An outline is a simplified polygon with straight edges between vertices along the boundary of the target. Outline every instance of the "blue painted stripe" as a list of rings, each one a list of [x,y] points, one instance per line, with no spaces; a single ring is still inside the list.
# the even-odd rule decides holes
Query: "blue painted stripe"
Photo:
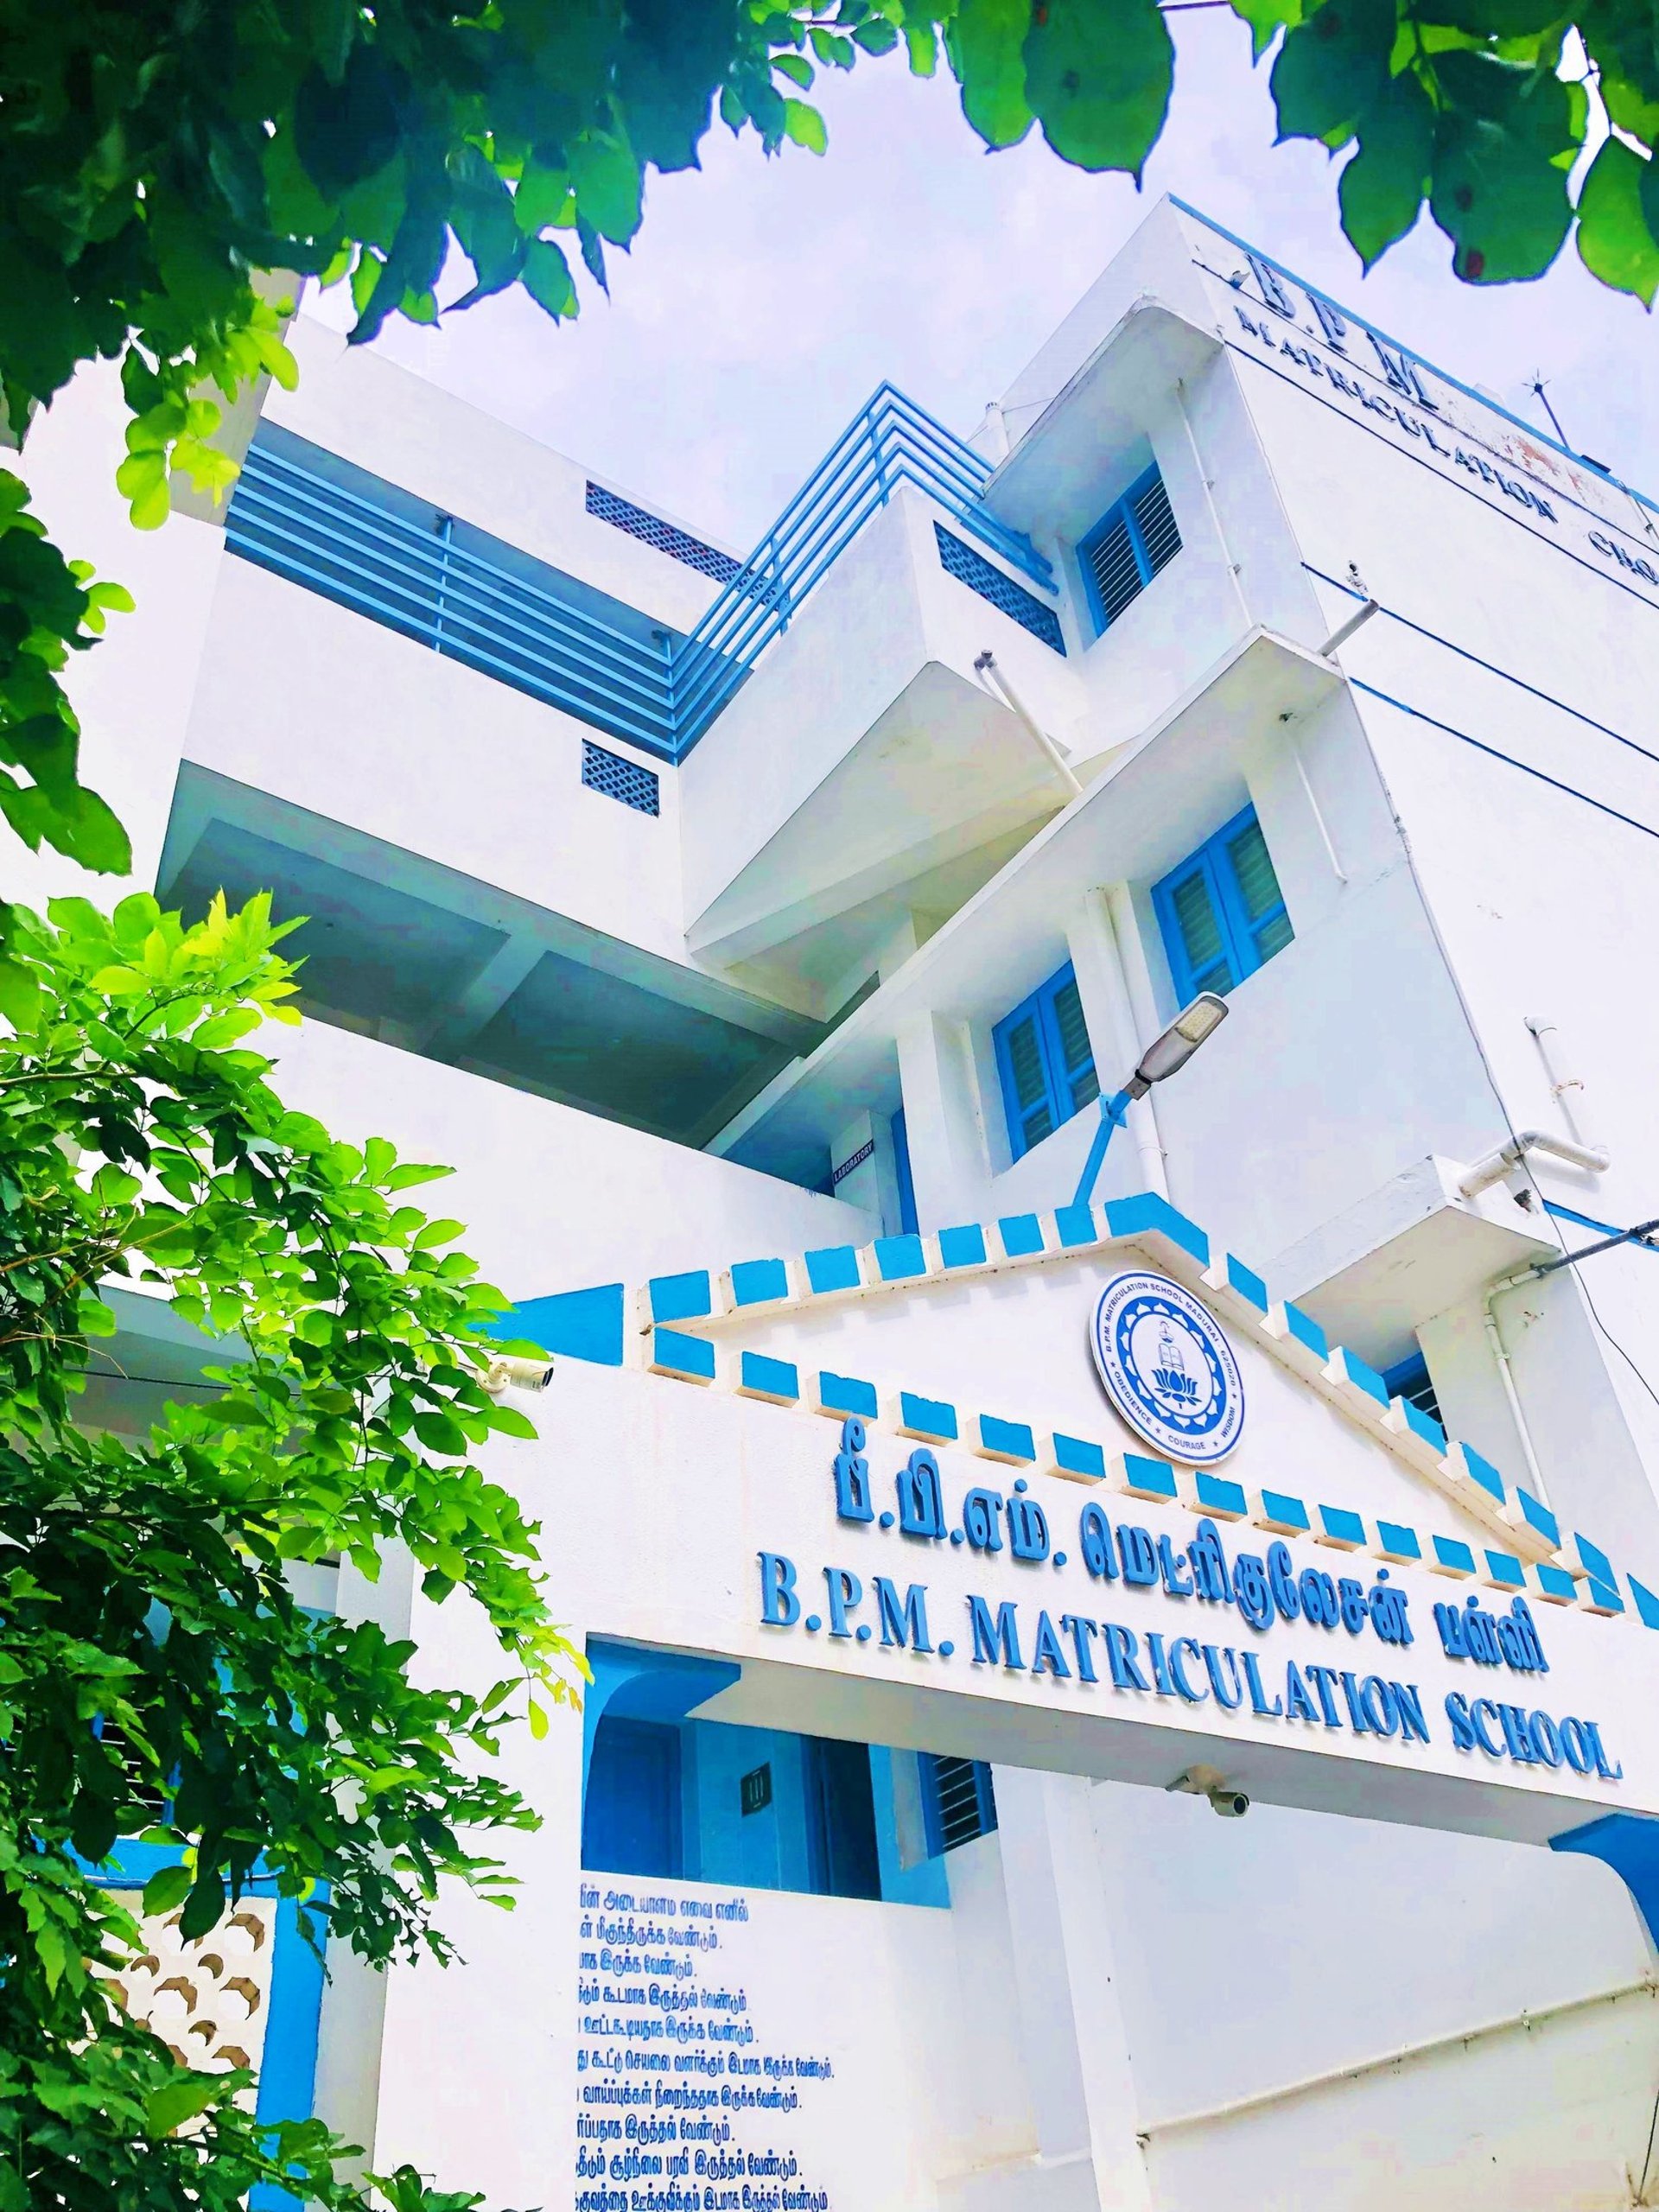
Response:
[[[1470,1477],[1500,1504],[1506,1502],[1506,1490],[1502,1477],[1495,1466],[1465,1442],[1460,1448],[1464,1465]]]
[[[1285,1302],[1284,1310],[1288,1334],[1299,1343],[1322,1359],[1328,1358],[1330,1347],[1324,1331],[1311,1317],[1294,1303]]]
[[[810,1291],[818,1294],[858,1288],[860,1282],[855,1248],[850,1244],[809,1251],[804,1255]]]
[[[1097,1242],[1099,1232],[1092,1208],[1088,1203],[1067,1205],[1056,1208],[1054,1217],[1060,1248],[1066,1249],[1089,1245]]]
[[[1575,1533],[1574,1541],[1580,1558],[1591,1577],[1610,1587],[1616,1584],[1616,1577],[1608,1556],[1580,1533]]]
[[[658,1325],[709,1317],[712,1312],[712,1290],[709,1273],[705,1269],[652,1279],[648,1285],[651,1319]]]
[[[988,1257],[983,1231],[979,1224],[963,1224],[941,1230],[938,1235],[942,1263],[946,1269],[983,1264]]]
[[[1108,1228],[1112,1236],[1129,1236],[1156,1230],[1186,1251],[1202,1265],[1209,1264],[1210,1245],[1205,1232],[1156,1193],[1146,1192],[1108,1202],[1106,1208]]]
[[[1577,1586],[1572,1574],[1566,1570],[1547,1563],[1539,1563],[1534,1569],[1541,1590],[1555,1599],[1564,1602],[1575,1602],[1577,1595]],[[1649,1625],[1659,1625],[1659,1620],[1648,1621]],[[1638,1587],[1632,1580],[1632,1589]]]
[[[671,1329],[657,1327],[652,1335],[652,1365],[683,1375],[712,1382],[715,1372],[715,1349],[711,1340]]]
[[[792,1401],[799,1399],[798,1370],[794,1363],[747,1350],[741,1356],[739,1389],[744,1392]]]
[[[1495,1583],[1507,1588],[1525,1589],[1525,1575],[1521,1561],[1516,1556],[1502,1551],[1487,1549],[1484,1554],[1489,1577]]]
[[[1039,1219],[1034,1213],[999,1218],[998,1226],[1004,1252],[1010,1257],[1031,1256],[1041,1253],[1045,1248]]]
[[[1098,1445],[1055,1432],[1051,1440],[1056,1465],[1071,1474],[1084,1476],[1095,1479],[1103,1479],[1105,1473],[1105,1454]]]
[[[819,1373],[817,1379],[818,1402],[828,1412],[855,1415],[872,1421],[878,1417],[878,1399],[875,1386],[863,1380],[842,1376],[826,1370]]]
[[[1227,1281],[1233,1291],[1264,1314],[1268,1311],[1270,1302],[1267,1286],[1263,1279],[1244,1265],[1230,1253],[1226,1258]]]
[[[1516,1500],[1524,1522],[1553,1546],[1558,1547],[1560,1541],[1559,1522],[1553,1512],[1517,1484]]]
[[[1466,1542],[1435,1535],[1432,1541],[1435,1560],[1442,1567],[1459,1573],[1471,1575],[1475,1573],[1477,1564],[1473,1550]]]
[[[1420,1560],[1422,1556],[1421,1541],[1414,1529],[1404,1525],[1380,1520],[1377,1523],[1377,1538],[1380,1548],[1394,1559]]]
[[[552,1353],[598,1364],[621,1366],[625,1354],[626,1285],[618,1282],[519,1302],[493,1323],[484,1333],[509,1341],[520,1338]]]
[[[1134,1494],[1175,1501],[1179,1494],[1173,1469],[1170,1465],[1143,1455],[1126,1452],[1122,1456],[1125,1487]]]
[[[1390,1403],[1389,1394],[1381,1375],[1346,1346],[1338,1346],[1337,1351],[1347,1379],[1375,1401],[1385,1411]]]
[[[1648,1628],[1659,1628],[1659,1599],[1634,1576],[1628,1576],[1627,1580],[1640,1619]],[[1572,1586],[1571,1575],[1563,1575],[1570,1590]],[[1549,1570],[1552,1573],[1563,1572],[1560,1570]],[[1541,1578],[1545,1571],[1540,1568]]]
[[[1198,1470],[1194,1475],[1194,1495],[1198,1510],[1243,1518],[1249,1510],[1244,1487],[1230,1478]]]
[[[1410,1432],[1443,1456],[1447,1449],[1446,1433],[1440,1423],[1408,1400],[1402,1399],[1395,1402],[1402,1407],[1405,1423]]]
[[[936,1401],[902,1389],[899,1395],[899,1421],[906,1429],[918,1431],[931,1439],[954,1441],[959,1436],[957,1408],[950,1402]]]
[[[740,1308],[784,1300],[789,1296],[787,1264],[780,1258],[767,1258],[734,1263],[730,1271],[734,1304]]]
[[[270,1987],[265,2038],[258,2071],[256,2118],[264,2126],[309,2119],[313,2115],[327,1942],[325,1890],[302,1905],[295,1898],[279,1898],[274,1917]],[[263,2183],[249,2193],[249,2212],[285,2212],[301,2201],[287,2190]],[[302,1925],[302,1916],[311,1923],[320,1947],[314,1949]]]
[[[874,1249],[879,1274],[884,1282],[903,1281],[924,1275],[927,1270],[921,1236],[914,1233],[874,1240]]]
[[[1362,1516],[1351,1510],[1320,1504],[1318,1509],[1320,1524],[1325,1535],[1336,1543],[1357,1547],[1365,1542],[1365,1528]]]
[[[1035,1446],[1033,1430],[1029,1425],[1004,1420],[987,1414],[980,1414],[977,1422],[980,1445],[984,1450],[1028,1462],[1035,1459]]]
[[[1263,1489],[1262,1495],[1263,1517],[1278,1528],[1306,1532],[1311,1529],[1311,1519],[1306,1504],[1299,1497]]]
[[[1625,1609],[1623,1599],[1613,1585],[1602,1583],[1599,1579],[1592,1578],[1586,1585],[1586,1598],[1580,1601],[1587,1604],[1591,1609],[1609,1613],[1622,1613]]]

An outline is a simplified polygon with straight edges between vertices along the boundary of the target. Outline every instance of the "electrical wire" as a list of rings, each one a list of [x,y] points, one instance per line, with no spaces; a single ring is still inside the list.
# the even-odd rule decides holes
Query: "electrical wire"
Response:
[[[1659,753],[1535,685],[1380,601],[1376,601],[1379,612],[1392,620],[1511,684],[1658,765]],[[1346,595],[1363,601],[1368,596],[1341,580],[1332,577],[1308,562],[1300,564],[1306,574]]]

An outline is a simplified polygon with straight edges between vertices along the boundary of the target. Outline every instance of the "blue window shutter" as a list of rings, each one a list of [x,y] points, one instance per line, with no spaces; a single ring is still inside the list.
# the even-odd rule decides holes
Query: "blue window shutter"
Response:
[[[929,1853],[931,1858],[995,1830],[998,1824],[990,1770],[984,1762],[924,1753],[921,1757],[925,1820]]]
[[[1178,998],[1183,1005],[1203,990],[1225,994],[1293,941],[1294,934],[1264,837],[1253,808],[1245,808],[1153,887],[1153,900]]]
[[[1154,463],[1078,543],[1077,555],[1098,632],[1103,632],[1183,548],[1179,531],[1160,472]]]
[[[1099,1085],[1074,973],[1069,962],[995,1027],[993,1032],[1013,1158],[1019,1159],[1098,1096]]]

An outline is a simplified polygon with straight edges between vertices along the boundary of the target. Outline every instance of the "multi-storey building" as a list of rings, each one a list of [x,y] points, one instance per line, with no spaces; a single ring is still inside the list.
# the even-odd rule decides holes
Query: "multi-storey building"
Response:
[[[495,1453],[543,1520],[555,1606],[588,1642],[587,1713],[509,1755],[546,1824],[508,1847],[524,1887],[512,1918],[454,1905],[466,1967],[370,1977],[341,1960],[322,1999],[276,1941],[266,2055],[269,2109],[307,2101],[359,2141],[512,2204],[986,2212],[1299,2205],[1619,2206],[1650,2201],[1659,2041],[1650,1933],[1659,1572],[1659,1274],[1640,1241],[1556,1264],[1659,1213],[1650,1135],[1659,1049],[1641,982],[1659,927],[1659,536],[1649,503],[1185,207],[1163,202],[965,442],[895,391],[880,391],[747,558],[302,317],[298,392],[266,394],[229,513],[181,519],[140,550],[99,502],[79,415],[37,431],[30,461],[61,539],[137,585],[143,609],[86,669],[87,772],[135,830],[140,876],[185,908],[269,887],[303,927],[305,1027],[277,1040],[284,1094],[335,1128],[457,1165],[444,1202],[556,1365],[535,1444]],[[134,1300],[99,1417],[140,1420],[202,1351]],[[338,1604],[391,1610],[450,1674],[482,1663],[464,1619],[340,1570]],[[1228,1013],[1188,1066],[1130,1101],[1118,1096],[1154,1039],[1205,992]]]

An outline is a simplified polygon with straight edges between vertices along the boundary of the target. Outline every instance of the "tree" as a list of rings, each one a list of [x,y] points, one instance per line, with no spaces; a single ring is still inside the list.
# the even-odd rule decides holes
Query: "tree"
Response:
[[[0,0],[0,398],[16,432],[87,361],[118,360],[132,418],[118,480],[141,528],[163,521],[175,476],[222,494],[235,468],[213,442],[225,401],[264,373],[292,381],[274,272],[350,283],[362,343],[393,313],[430,322],[438,313],[435,287],[453,243],[474,270],[461,308],[518,283],[556,321],[578,311],[571,253],[603,284],[607,250],[626,246],[640,225],[647,173],[693,167],[712,121],[823,153],[826,128],[807,99],[815,75],[903,47],[914,72],[952,71],[969,124],[995,149],[1039,130],[1058,156],[1086,168],[1140,172],[1162,128],[1173,83],[1173,51],[1160,0]],[[1415,224],[1426,199],[1463,281],[1486,283],[1537,276],[1554,261],[1577,215],[1579,253],[1596,276],[1650,302],[1659,284],[1659,175],[1649,158],[1659,115],[1659,49],[1644,0],[1230,0],[1271,65],[1281,134],[1351,150],[1338,185],[1343,226],[1367,266]],[[60,676],[124,598],[49,545],[16,478],[0,471],[0,812],[32,849],[45,841],[91,868],[121,874],[130,863],[121,825],[77,777],[78,728]],[[1613,125],[1573,196],[1573,174],[1596,106]],[[1586,80],[1563,80],[1563,57],[1583,48]],[[0,958],[0,1011],[17,974]]]
[[[291,1019],[292,979],[264,898],[188,928],[140,894],[105,918],[79,899],[13,916],[13,958],[35,993],[33,1017],[0,1043],[0,1365],[8,1402],[0,1478],[0,2212],[230,2212],[261,2179],[340,2212],[364,2202],[335,2171],[341,2149],[315,2120],[264,2133],[234,2100],[248,2075],[191,2072],[120,2009],[112,1982],[137,1935],[96,1871],[121,1838],[143,1837],[172,1857],[145,1889],[147,1911],[181,1910],[184,1936],[207,1932],[257,1871],[289,1897],[326,1899],[329,1937],[373,1962],[449,1953],[431,1908],[445,1877],[509,1904],[512,1887],[477,1840],[537,1817],[487,1767],[503,1724],[518,1712],[540,1733],[580,1663],[543,1610],[533,1529],[469,1457],[491,1433],[534,1435],[526,1416],[485,1391],[480,1325],[505,1305],[452,1245],[458,1223],[427,1217],[405,1193],[448,1170],[402,1161],[383,1139],[356,1150],[280,1103],[266,1080],[271,1063],[240,1041],[266,1018]],[[504,1678],[482,1698],[410,1681],[411,1646],[373,1625],[306,1611],[286,1580],[289,1565],[342,1554],[373,1579],[391,1546],[406,1547],[429,1599],[464,1591],[482,1608],[505,1655]],[[172,1405],[142,1440],[74,1420],[92,1344],[117,1328],[111,1284],[158,1295],[224,1346],[212,1389]],[[384,2184],[400,2212],[441,2212],[476,2200],[430,2196],[407,2171]]]

